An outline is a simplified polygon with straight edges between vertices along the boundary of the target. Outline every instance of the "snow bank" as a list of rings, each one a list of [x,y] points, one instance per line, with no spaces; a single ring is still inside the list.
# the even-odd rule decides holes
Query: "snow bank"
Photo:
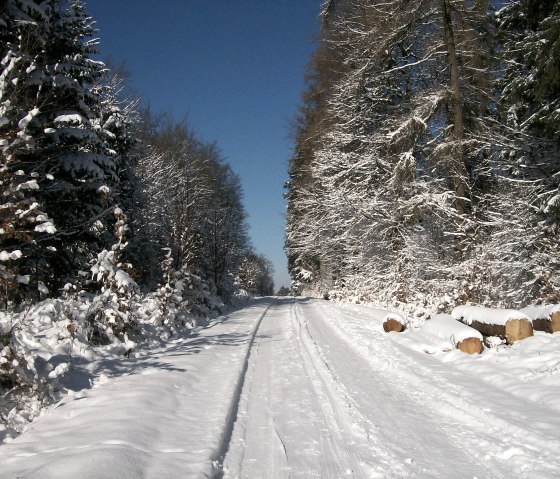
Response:
[[[425,321],[424,330],[429,333],[449,341],[455,347],[464,340],[471,338],[475,338],[482,341],[483,337],[480,332],[456,320],[453,316],[445,314],[437,314],[432,319]]]
[[[72,388],[53,409],[20,436],[0,446],[0,477],[20,477],[41,479],[108,478],[133,479],[142,477],[146,479],[216,477],[215,464],[224,449],[238,397],[233,393],[239,386],[256,325],[270,306],[270,300],[256,301],[243,309],[200,329],[197,335],[182,335],[149,350],[136,353],[134,358],[118,358],[99,350],[93,361],[73,357],[56,358],[60,361],[49,370],[49,379],[75,383]],[[74,348],[74,354],[79,354],[79,348]]]
[[[391,397],[392,411],[399,411],[417,422],[416,428],[423,429],[424,423],[441,412],[445,419],[438,421],[438,427],[450,422],[450,437],[458,437],[468,454],[494,469],[491,474],[477,474],[476,477],[513,477],[527,479],[557,477],[560,466],[558,451],[560,447],[560,380],[560,335],[537,332],[534,336],[510,346],[502,344],[484,350],[481,355],[471,356],[457,350],[444,352],[442,340],[420,328],[387,337],[381,332],[372,330],[369,324],[371,314],[365,306],[348,305],[343,307],[325,302],[317,302],[317,324],[309,322],[311,330],[320,334],[331,329],[359,353],[363,361],[353,361],[357,371],[374,371],[379,380],[376,386],[384,395],[379,404],[383,406],[385,397]],[[450,461],[448,457],[440,454],[438,468],[430,475],[429,470],[418,471],[418,477],[472,477],[476,475],[457,472],[462,463]],[[393,388],[382,388],[383,383],[393,380],[395,385],[404,384],[408,387],[402,395],[395,397]],[[400,452],[404,442],[396,443],[391,436],[388,443]],[[422,417],[420,412],[426,405],[435,411]],[[400,471],[394,477],[405,477],[407,471]],[[435,429],[427,437],[431,440],[436,436]],[[378,402],[371,410],[380,410]],[[416,431],[415,426],[409,425],[408,430]],[[389,414],[394,420],[399,414]],[[337,351],[333,348],[328,350],[328,354]],[[370,402],[375,391],[368,396]],[[379,426],[379,417],[374,423]],[[355,386],[362,387],[357,380]],[[337,378],[341,377],[337,369]]]
[[[509,309],[495,309],[478,306],[463,305],[454,308],[451,314],[453,318],[460,320],[469,325],[476,321],[477,322],[483,324],[505,326],[508,321],[515,320],[525,319],[530,321],[530,318],[525,314],[517,310]]]

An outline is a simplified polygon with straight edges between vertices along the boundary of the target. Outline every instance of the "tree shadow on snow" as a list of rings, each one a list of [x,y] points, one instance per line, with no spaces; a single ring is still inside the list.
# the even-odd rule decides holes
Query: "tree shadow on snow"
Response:
[[[84,357],[76,356],[71,358],[67,355],[58,355],[51,358],[48,362],[54,366],[64,362],[71,362],[71,368],[64,376],[59,379],[59,384],[68,390],[77,391],[91,388],[95,378],[104,375],[112,378],[131,375],[140,374],[147,370],[154,369],[164,371],[182,373],[188,370],[174,366],[167,358],[198,354],[217,346],[228,347],[239,346],[250,341],[250,335],[241,333],[223,333],[201,336],[196,333],[188,337],[177,339],[169,343],[165,349],[152,352],[138,358],[113,357],[100,359],[93,362]]]
[[[166,360],[176,357],[197,354],[215,347],[235,347],[248,343],[251,339],[250,331],[242,333],[220,333],[219,327],[213,335],[212,330],[223,323],[226,323],[235,312],[242,309],[248,313],[253,309],[262,308],[263,304],[271,303],[271,298],[260,298],[213,320],[208,324],[166,343],[162,341],[162,346],[148,352],[140,350],[141,356],[137,358],[115,357],[110,357],[98,359],[92,362],[85,357],[62,354],[51,357],[48,361],[53,368],[62,363],[71,362],[71,367],[69,371],[58,379],[58,384],[67,389],[75,392],[92,388],[95,379],[102,375],[115,378],[143,373],[147,370],[154,369],[171,372],[183,373],[188,370],[173,365],[173,361]],[[275,303],[279,300],[275,298]]]

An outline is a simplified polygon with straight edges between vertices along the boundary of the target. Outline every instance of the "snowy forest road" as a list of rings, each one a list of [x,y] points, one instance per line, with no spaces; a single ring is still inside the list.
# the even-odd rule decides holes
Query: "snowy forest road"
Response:
[[[291,477],[354,478],[427,477],[456,478],[513,477],[499,473],[505,467],[482,459],[479,431],[471,431],[434,409],[427,403],[415,402],[410,385],[380,371],[372,370],[366,359],[332,326],[341,310],[327,303],[311,300],[298,300],[279,304],[264,317],[255,339],[232,441],[224,462],[225,478],[287,478]],[[379,347],[384,355],[392,357],[395,352],[380,342]]]
[[[177,339],[138,358],[100,362],[93,388],[75,392],[42,417],[17,439],[0,447],[0,478],[166,479],[177,478],[374,478],[554,478],[560,470],[560,423],[558,412],[537,401],[529,402],[526,395],[499,386],[449,360],[454,357],[461,361],[464,353],[427,354],[411,342],[412,334],[383,333],[381,323],[386,311],[360,306],[338,305],[322,300],[299,298],[262,298],[213,322],[192,336]],[[493,355],[465,359],[469,369],[475,361],[488,368]]]

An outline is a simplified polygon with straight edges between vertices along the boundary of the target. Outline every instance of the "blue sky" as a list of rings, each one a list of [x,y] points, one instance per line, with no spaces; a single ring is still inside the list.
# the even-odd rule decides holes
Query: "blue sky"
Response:
[[[111,58],[116,63],[124,62],[132,74],[132,85],[155,110],[170,110],[178,120],[187,114],[191,125],[205,141],[217,141],[224,156],[241,178],[253,241],[257,250],[274,262],[276,287],[290,284],[283,249],[285,218],[285,202],[283,198],[283,185],[287,178],[287,164],[293,148],[289,127],[297,113],[304,84],[305,67],[314,48],[313,39],[319,28],[317,17],[323,0],[86,0],[87,9],[96,21],[101,42],[100,51],[102,58]]]

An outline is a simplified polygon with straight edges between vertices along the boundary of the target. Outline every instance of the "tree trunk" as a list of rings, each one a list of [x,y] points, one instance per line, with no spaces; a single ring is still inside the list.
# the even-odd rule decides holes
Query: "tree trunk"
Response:
[[[453,181],[455,192],[454,206],[459,216],[463,216],[466,211],[466,202],[465,200],[467,191],[466,182],[466,169],[464,159],[464,149],[463,145],[464,137],[463,112],[463,102],[460,83],[454,34],[449,0],[440,0],[444,34],[444,40],[448,53],[447,57],[450,76],[451,103],[453,114],[452,155],[451,173]],[[455,256],[458,261],[462,255],[459,239],[455,249]],[[456,225],[461,226],[462,221],[459,217]]]

